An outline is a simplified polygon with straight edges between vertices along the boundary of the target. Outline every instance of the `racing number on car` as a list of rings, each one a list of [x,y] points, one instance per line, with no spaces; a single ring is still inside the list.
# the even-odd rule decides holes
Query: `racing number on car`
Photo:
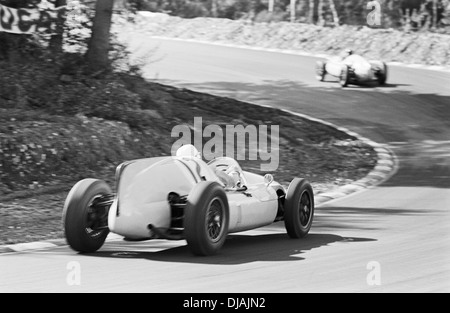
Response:
[[[377,1],[371,1],[367,3],[367,9],[372,11],[368,13],[367,19],[367,24],[370,26],[381,26],[381,6],[379,2]]]

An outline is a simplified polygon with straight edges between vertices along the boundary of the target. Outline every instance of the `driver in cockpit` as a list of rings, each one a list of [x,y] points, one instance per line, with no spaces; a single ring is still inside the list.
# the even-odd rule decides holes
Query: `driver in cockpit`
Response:
[[[214,169],[216,174],[225,186],[231,188],[241,188],[242,186],[241,175],[238,168],[234,166],[230,166],[230,167],[224,170],[216,168]]]
[[[242,184],[240,174],[239,167],[231,165],[226,168],[219,168],[215,166],[209,166],[222,183],[228,188],[240,188]],[[179,157],[195,158],[202,159],[201,153],[197,150],[195,146],[188,144],[190,145],[185,145],[181,147],[177,150],[176,156]]]

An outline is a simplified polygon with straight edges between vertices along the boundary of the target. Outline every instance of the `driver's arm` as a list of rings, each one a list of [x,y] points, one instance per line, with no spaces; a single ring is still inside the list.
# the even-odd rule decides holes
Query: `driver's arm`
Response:
[[[233,178],[228,174],[225,172],[221,170],[216,170],[215,172],[217,176],[225,186],[230,188],[234,187],[235,183]]]

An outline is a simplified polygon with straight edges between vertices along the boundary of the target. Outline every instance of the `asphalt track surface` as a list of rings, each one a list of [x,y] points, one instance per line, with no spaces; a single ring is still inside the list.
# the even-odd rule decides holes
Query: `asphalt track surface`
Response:
[[[332,77],[323,83],[314,79],[314,63],[317,58],[158,39],[137,36],[130,39],[139,53],[156,46],[155,62],[145,68],[146,77],[164,83],[303,113],[345,127],[377,142],[388,145],[398,157],[399,167],[395,175],[381,185],[318,206],[311,234],[303,240],[288,240],[282,223],[249,232],[230,235],[221,253],[213,257],[201,258],[192,256],[184,242],[156,241],[133,243],[116,240],[108,241],[97,254],[78,255],[65,246],[45,250],[0,254],[0,292],[83,292],[246,293],[361,292],[450,292],[450,73],[391,66],[387,86],[351,86],[343,91]],[[73,269],[79,269],[80,284],[71,285]]]

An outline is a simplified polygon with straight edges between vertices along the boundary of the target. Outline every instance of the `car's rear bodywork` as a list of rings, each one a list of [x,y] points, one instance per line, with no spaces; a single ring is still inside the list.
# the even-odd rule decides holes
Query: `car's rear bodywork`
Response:
[[[368,60],[358,55],[350,55],[344,59],[337,57],[331,57],[326,62],[318,61],[316,64],[316,75],[319,81],[323,81],[326,75],[330,75],[338,78],[343,88],[349,84],[361,84],[373,82],[377,82],[381,85],[385,85],[387,78],[387,66],[384,62],[377,60]]]
[[[129,161],[117,166],[115,191],[103,180],[90,178],[82,180],[75,184],[67,196],[63,211],[64,232],[68,243],[74,250],[83,253],[93,253],[102,247],[110,231],[123,236],[128,240],[139,241],[153,239],[185,240],[193,254],[205,256],[217,253],[223,245],[228,234],[257,228],[283,220],[289,237],[294,238],[302,238],[308,234],[312,224],[314,213],[314,197],[311,185],[306,179],[294,178],[287,189],[275,182],[270,174],[263,176],[243,171],[235,159],[224,157],[215,159],[207,165],[193,146],[186,146],[179,149],[176,157],[160,157]]]
[[[193,188],[201,181],[212,181],[222,184],[214,171],[214,164],[207,164],[200,159],[192,157],[163,157],[138,160],[126,162],[119,166],[116,173],[117,193],[109,212],[108,221],[108,226],[111,231],[127,238],[137,240],[161,237],[168,239],[181,239],[183,235],[183,218],[188,196]],[[275,182],[267,183],[262,176],[242,171],[243,178],[245,182],[245,189],[233,188],[226,189],[229,206],[229,233],[247,230],[273,223],[280,213],[280,199],[286,195],[282,186]],[[219,159],[214,162],[222,163]],[[222,160],[229,162],[226,158]]]

